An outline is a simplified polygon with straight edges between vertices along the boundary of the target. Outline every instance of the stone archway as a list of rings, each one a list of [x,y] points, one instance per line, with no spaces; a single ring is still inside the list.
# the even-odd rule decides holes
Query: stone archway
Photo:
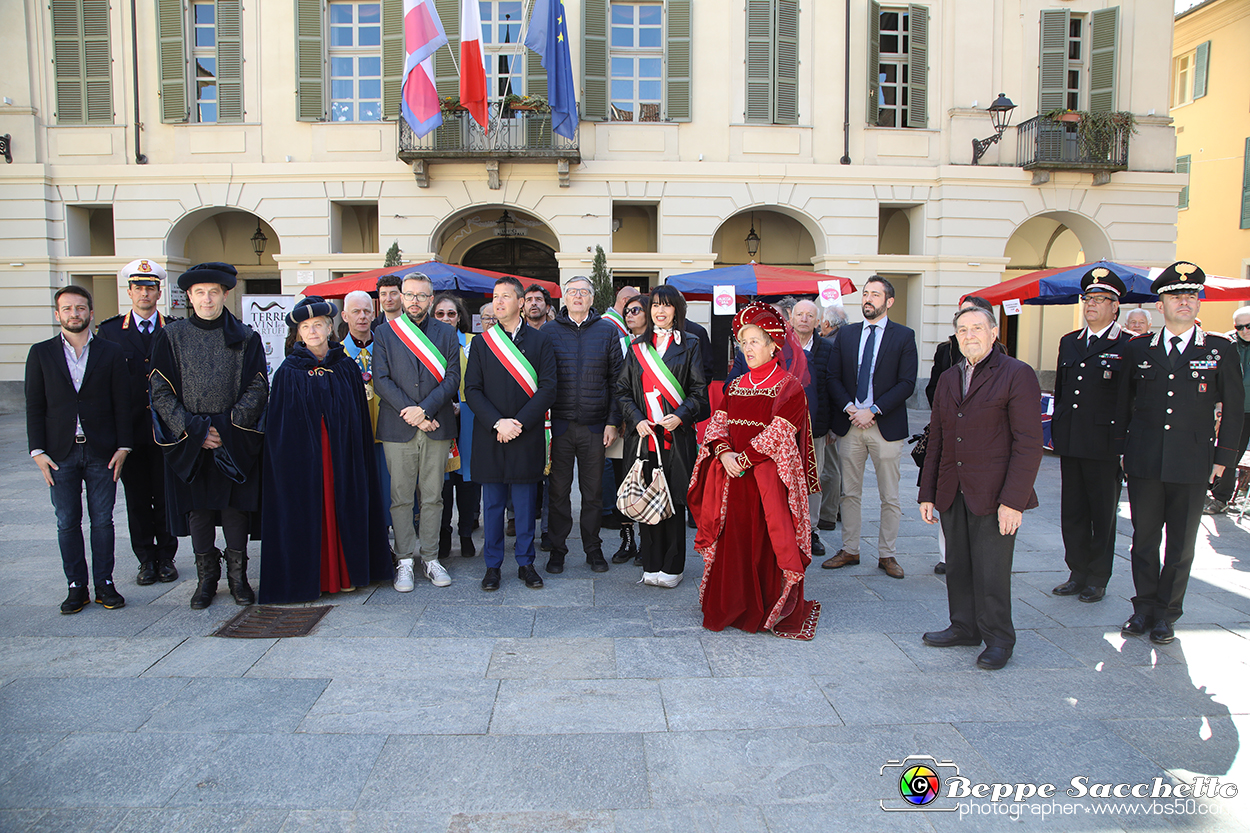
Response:
[[[806,217],[800,218],[778,206],[764,206],[756,209],[744,210],[725,219],[717,229],[712,238],[712,250],[717,255],[716,266],[745,264],[750,262],[797,269],[813,270],[813,260],[823,249],[822,242],[808,225]],[[760,240],[758,250],[754,258],[750,256],[745,242],[752,227]]]
[[[230,207],[216,206],[193,211],[174,223],[165,240],[171,285],[176,286],[176,276],[192,265],[205,262],[223,262],[233,265],[238,270],[239,282],[234,292],[230,293],[228,306],[238,316],[242,294],[281,294],[281,273],[274,256],[281,253],[281,243],[278,233],[268,223],[251,212]],[[262,255],[258,258],[251,243],[258,227],[267,239]],[[182,315],[184,310],[175,309],[175,314]],[[179,270],[173,267],[178,263],[184,264]]]
[[[560,250],[559,240],[547,222],[533,213],[515,206],[481,206],[458,212],[444,220],[432,236],[431,248],[439,261],[545,280],[559,281],[559,268],[555,253]]]

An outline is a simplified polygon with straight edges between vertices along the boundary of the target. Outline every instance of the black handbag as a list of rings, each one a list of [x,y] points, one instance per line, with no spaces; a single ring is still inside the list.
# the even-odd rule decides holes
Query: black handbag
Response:
[[[923,468],[930,434],[930,426],[926,425],[921,433],[915,434],[908,440],[909,444],[914,444],[910,452],[912,458],[918,467]]]

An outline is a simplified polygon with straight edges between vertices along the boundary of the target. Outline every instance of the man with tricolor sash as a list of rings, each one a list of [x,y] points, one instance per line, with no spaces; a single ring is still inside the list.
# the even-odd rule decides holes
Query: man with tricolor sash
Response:
[[[395,590],[408,593],[414,586],[414,560],[419,552],[427,578],[437,587],[449,586],[452,580],[437,558],[444,473],[450,447],[457,433],[454,404],[458,399],[460,383],[459,343],[455,328],[428,316],[434,291],[429,277],[416,273],[405,277],[401,288],[405,313],[376,328],[372,368],[374,389],[380,401],[376,436],[382,443],[391,482],[390,502],[397,557]],[[413,524],[414,489],[420,488],[420,545]]]
[[[482,583],[483,590],[498,590],[504,554],[504,513],[510,497],[518,519],[533,519],[538,489],[546,464],[548,440],[544,426],[556,397],[557,369],[555,353],[548,337],[522,320],[523,289],[518,279],[501,277],[494,286],[493,307],[498,322],[475,341],[466,366],[465,398],[475,415],[473,441],[474,479],[482,483],[485,573]],[[515,549],[519,577],[530,588],[541,588],[544,582],[535,569],[534,524],[517,523]]]

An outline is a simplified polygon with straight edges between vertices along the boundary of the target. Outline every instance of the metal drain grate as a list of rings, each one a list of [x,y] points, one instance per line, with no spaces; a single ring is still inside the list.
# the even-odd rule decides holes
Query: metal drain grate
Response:
[[[258,606],[250,606],[220,627],[213,635],[221,637],[250,639],[298,637],[308,635],[333,606],[324,606],[301,608],[281,608]]]

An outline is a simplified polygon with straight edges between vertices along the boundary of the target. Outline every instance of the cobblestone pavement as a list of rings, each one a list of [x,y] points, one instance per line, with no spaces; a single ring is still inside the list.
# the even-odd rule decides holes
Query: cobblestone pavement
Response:
[[[1088,605],[1049,594],[1065,577],[1058,521],[1059,461],[1048,454],[1037,486],[1042,507],[1026,514],[1015,556],[1014,616],[1020,639],[1012,662],[999,673],[975,669],[976,648],[926,649],[919,635],[947,624],[944,580],[932,573],[937,551],[934,529],[921,523],[908,485],[898,549],[907,579],[889,579],[871,561],[837,571],[809,568],[806,594],[824,605],[819,630],[812,643],[702,629],[697,596],[698,559],[691,554],[687,581],[674,591],[642,586],[632,564],[592,574],[574,543],[565,573],[530,591],[507,570],[496,594],[481,592],[482,558],[446,560],[454,584],[440,590],[421,580],[409,595],[380,584],[320,600],[335,607],[309,637],[275,640],[222,639],[208,635],[237,611],[225,592],[204,612],[188,609],[195,568],[183,540],[179,583],[137,587],[119,488],[117,583],[128,605],[112,612],[95,605],[72,617],[57,612],[65,591],[50,501],[26,450],[23,418],[13,413],[0,418],[0,830],[153,831],[807,831],[911,829],[1168,830],[1243,830],[1250,824],[1250,800],[1228,797],[1229,784],[1250,796],[1250,768],[1239,741],[1250,729],[1250,524],[1227,516],[1205,519],[1177,641],[1164,647],[1120,636],[1118,627],[1130,612],[1128,503],[1123,503],[1115,573],[1104,602]],[[1102,800],[1067,795],[1072,784],[1169,786],[1199,777],[1223,798]],[[927,811],[885,814],[881,807],[901,807],[899,760],[930,754],[944,787]],[[956,767],[969,784],[1056,785],[1054,797],[1000,800],[948,797]],[[865,556],[876,533],[875,482],[865,488]],[[831,555],[841,543],[836,531],[822,533]],[[904,484],[915,483],[915,470],[905,458]],[[253,545],[251,575],[258,576],[259,545]],[[616,550],[616,533],[605,532],[605,550]]]

